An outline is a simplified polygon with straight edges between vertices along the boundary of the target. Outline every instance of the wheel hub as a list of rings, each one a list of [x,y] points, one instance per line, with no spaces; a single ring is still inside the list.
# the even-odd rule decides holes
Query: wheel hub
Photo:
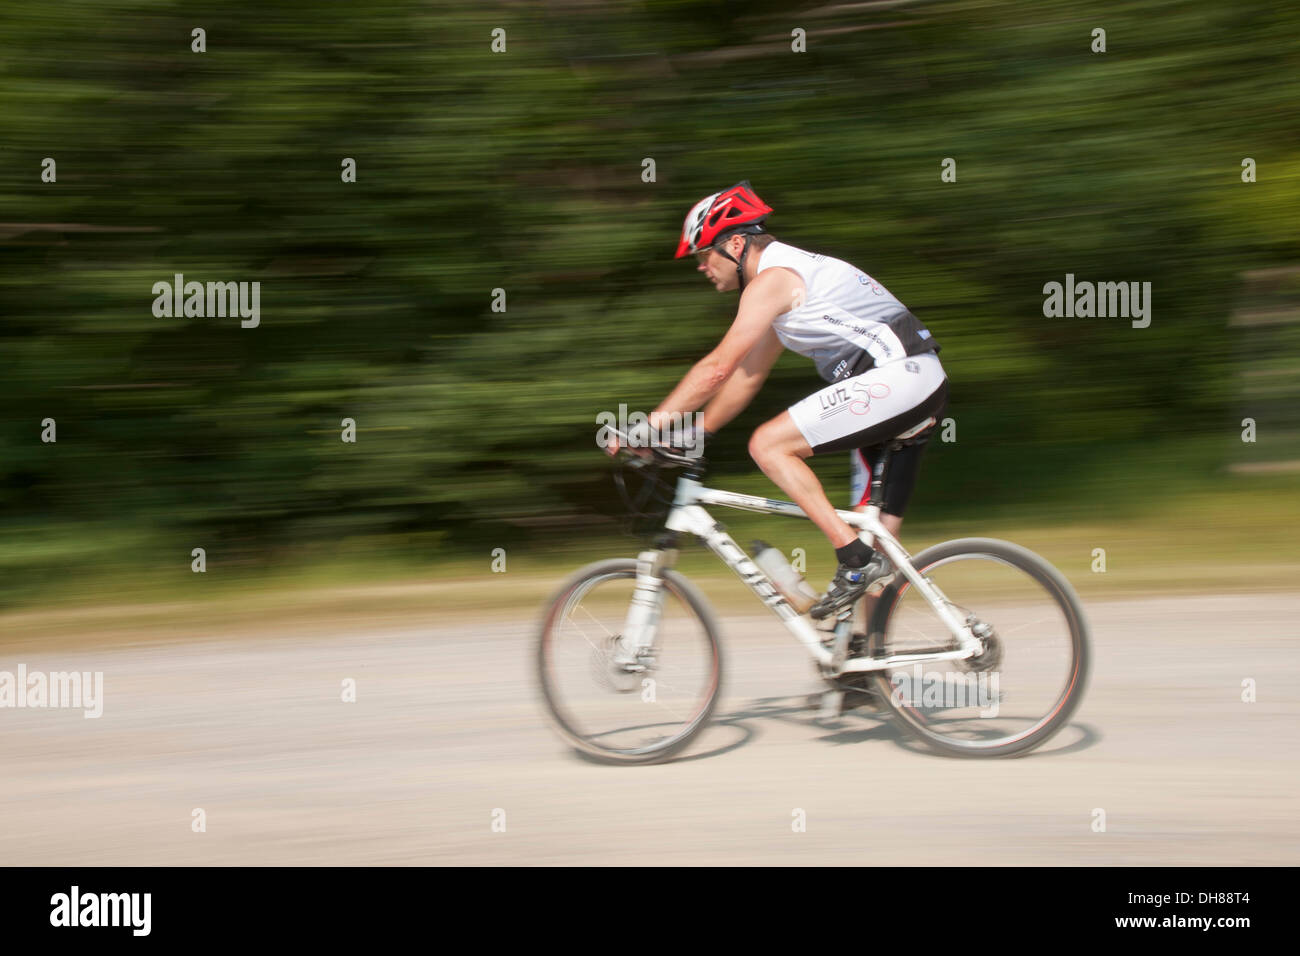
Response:
[[[994,670],[1000,665],[1002,658],[1002,642],[991,625],[984,622],[974,621],[971,626],[972,634],[983,643],[983,651],[979,654],[959,662],[964,670],[972,672],[989,672]]]
[[[593,646],[590,659],[592,675],[597,684],[616,693],[632,693],[640,687],[642,675],[648,672],[655,659],[647,654],[639,655],[637,664],[624,664],[616,661],[615,654],[621,635],[613,635],[602,645]]]

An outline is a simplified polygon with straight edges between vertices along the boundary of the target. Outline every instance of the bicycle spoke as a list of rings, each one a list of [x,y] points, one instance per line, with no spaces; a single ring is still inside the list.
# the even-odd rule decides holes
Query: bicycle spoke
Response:
[[[1029,622],[1025,624],[1019,625],[1009,630],[1000,632],[1005,636],[1009,636],[1026,628],[1047,622],[1048,618],[1044,617],[1035,621]]]
[[[1077,698],[1078,681],[1087,660],[1080,616],[1066,585],[1048,586],[1044,579],[1054,572],[1037,557],[1008,543],[969,539],[968,551],[958,542],[937,546],[916,559],[916,567],[944,593],[946,606],[960,619],[969,622],[983,642],[982,653],[970,659],[903,664],[878,675],[897,693],[895,710],[907,726],[933,743],[957,753],[1001,753],[1035,746],[1061,726]],[[908,645],[924,641],[930,648],[955,645],[935,610],[917,589],[907,588],[890,598],[883,642],[891,654],[926,652]]]
[[[544,688],[554,716],[573,741],[594,755],[615,755],[631,760],[669,748],[696,731],[715,698],[717,682],[714,643],[695,611],[669,583],[665,582],[654,644],[643,660],[656,662],[641,670],[614,663],[613,646],[624,626],[636,579],[634,563],[613,561],[625,569],[584,580],[572,590],[544,634]],[[671,653],[674,665],[660,670],[662,658]],[[652,680],[653,695],[643,698],[647,679]]]

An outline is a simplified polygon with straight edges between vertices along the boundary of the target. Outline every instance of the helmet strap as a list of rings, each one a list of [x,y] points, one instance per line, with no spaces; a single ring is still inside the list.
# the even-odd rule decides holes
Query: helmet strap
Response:
[[[753,238],[752,234],[745,234],[745,240],[738,260],[723,249],[718,247],[717,252],[737,264],[737,271],[739,291],[743,292],[746,282],[743,263],[745,262],[750,244]]]

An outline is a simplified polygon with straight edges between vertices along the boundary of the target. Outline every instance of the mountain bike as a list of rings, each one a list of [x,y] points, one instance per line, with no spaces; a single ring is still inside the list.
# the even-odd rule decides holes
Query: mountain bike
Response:
[[[884,710],[911,734],[942,754],[960,757],[1013,757],[1038,748],[1066,725],[1081,700],[1089,669],[1089,641],[1084,614],[1071,584],[1047,560],[1011,542],[977,537],[949,540],[911,556],[879,520],[890,455],[910,442],[925,440],[936,425],[932,418],[874,449],[869,502],[865,511],[836,512],[893,563],[889,574],[872,583],[863,599],[819,623],[802,614],[705,508],[715,506],[796,518],[808,516],[794,503],[704,487],[704,460],[655,447],[647,457],[628,457],[623,466],[644,479],[634,501],[619,478],[629,509],[657,525],[653,546],[632,558],[600,561],[579,569],[558,590],[544,612],[536,660],[545,707],[560,735],[578,751],[607,764],[650,764],[668,759],[686,747],[711,720],[723,684],[719,624],[704,595],[673,567],[684,536],[696,536],[744,582],[807,650],[823,683],[821,717],[839,717],[846,697],[874,693]]]

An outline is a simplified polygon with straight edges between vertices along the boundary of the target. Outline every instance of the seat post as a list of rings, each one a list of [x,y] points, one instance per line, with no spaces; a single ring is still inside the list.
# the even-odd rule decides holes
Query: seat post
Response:
[[[872,465],[869,506],[883,507],[883,488],[887,467],[892,453],[898,446],[896,442],[888,442],[881,446],[879,452],[875,455]]]

